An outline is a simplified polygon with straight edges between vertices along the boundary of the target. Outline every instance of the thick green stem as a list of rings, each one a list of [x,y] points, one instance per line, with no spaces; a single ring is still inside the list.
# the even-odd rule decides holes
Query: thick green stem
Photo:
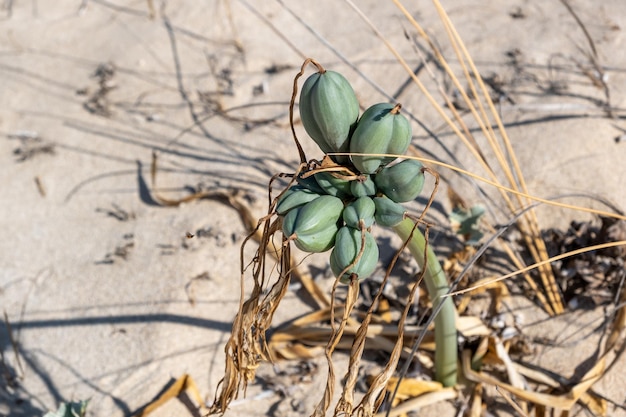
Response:
[[[430,246],[426,247],[425,237],[419,229],[415,227],[415,223],[410,219],[405,219],[393,228],[397,235],[405,241],[411,237],[407,247],[421,268],[424,268],[425,252],[426,250],[426,266],[424,279],[435,312],[441,302],[443,304],[435,320],[435,379],[447,387],[456,385],[457,377],[457,334],[455,318],[456,313],[451,297],[441,298],[448,292],[449,284],[438,260]]]

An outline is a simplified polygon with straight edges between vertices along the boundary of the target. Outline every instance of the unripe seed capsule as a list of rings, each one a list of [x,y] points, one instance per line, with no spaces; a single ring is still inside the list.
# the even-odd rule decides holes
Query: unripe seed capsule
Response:
[[[404,220],[404,216],[407,210],[403,206],[396,202],[385,196],[380,197],[376,197],[373,199],[375,206],[375,220],[377,224],[386,227],[394,227]]]
[[[383,168],[375,177],[375,182],[379,190],[392,200],[399,203],[411,201],[415,199],[423,189],[425,176],[422,170],[423,166],[421,163],[415,160],[404,160],[397,164]]]
[[[283,219],[282,229],[284,236],[294,239],[295,246],[306,252],[323,252],[333,247],[336,234],[339,228],[338,223],[341,218],[343,207],[343,203],[339,198],[327,195],[323,195],[300,207],[290,210]]]
[[[350,189],[351,193],[354,197],[371,196],[375,195],[377,190],[375,183],[371,175],[363,174],[363,180],[357,180],[351,181],[350,185]]]
[[[412,135],[412,130],[408,119],[399,113],[400,105],[394,105],[387,103],[379,103],[368,108],[359,120],[350,141],[350,152],[355,153],[403,155],[408,148]],[[362,173],[371,174],[395,159],[395,157],[351,155],[351,159],[356,168]]]
[[[357,199],[346,206],[343,212],[343,219],[347,226],[358,229],[364,228],[366,229],[371,227],[374,222],[374,216],[376,209],[374,202],[368,195]],[[361,225],[361,221],[364,223]]]
[[[318,145],[324,153],[337,152],[349,152],[349,139],[352,128],[356,124],[359,113],[359,104],[353,89],[348,81],[339,73],[333,71],[317,72],[308,77],[301,90],[299,105],[300,114],[303,125],[308,134]]]
[[[336,244],[330,256],[330,262],[331,268],[336,277],[338,277],[342,283],[349,283],[352,274],[356,274],[358,281],[367,278],[375,271],[379,257],[379,250],[375,240],[370,232],[364,231],[345,226],[337,232]],[[361,256],[357,262],[354,262],[361,250],[362,244],[362,233],[364,233],[364,238],[365,242]],[[354,263],[341,277],[339,275],[345,268]]]
[[[314,177],[318,184],[324,191],[326,193],[343,199],[351,196],[351,186],[350,181],[343,178],[338,178],[333,175],[329,172],[321,172],[314,175]]]
[[[280,198],[276,207],[276,212],[280,215],[285,215],[289,211],[294,208],[300,207],[313,200],[321,196],[319,194],[314,192],[307,188],[297,185],[296,185],[289,188]]]
[[[298,184],[299,185],[308,189],[316,193],[322,195],[327,193],[318,185],[318,184],[313,175],[308,176],[304,179],[302,175],[299,175],[296,180]]]

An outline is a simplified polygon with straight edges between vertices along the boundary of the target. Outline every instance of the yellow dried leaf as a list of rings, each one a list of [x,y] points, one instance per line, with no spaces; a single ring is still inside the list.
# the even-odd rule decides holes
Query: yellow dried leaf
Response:
[[[457,391],[453,388],[443,388],[436,391],[430,392],[418,397],[409,399],[392,408],[389,412],[380,412],[374,415],[374,417],[398,417],[410,411],[414,411],[417,409],[436,403],[456,398],[458,395]]]
[[[475,316],[459,316],[456,320],[457,329],[462,335],[466,337],[479,336],[489,336],[492,332],[482,321],[481,319]]]
[[[174,382],[172,385],[151,402],[139,411],[134,417],[145,417],[160,407],[166,402],[173,398],[177,397],[184,393],[188,392],[191,396],[193,400],[195,400],[201,413],[204,414],[205,409],[204,402],[194,381],[191,376],[185,374]]]
[[[417,397],[425,393],[440,390],[443,388],[441,383],[434,381],[419,380],[412,378],[403,378],[400,382],[400,384],[396,393],[396,398],[403,400],[410,398]],[[394,392],[398,383],[398,377],[391,377],[387,384],[387,389],[390,393]]]
[[[385,298],[381,298],[378,305],[378,314],[383,322],[387,323],[391,323],[392,322],[392,318],[389,301]]]

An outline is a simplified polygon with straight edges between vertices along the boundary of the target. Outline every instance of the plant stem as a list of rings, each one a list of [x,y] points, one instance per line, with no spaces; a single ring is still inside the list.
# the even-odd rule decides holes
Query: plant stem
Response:
[[[440,264],[434,252],[430,246],[427,247],[425,238],[421,231],[415,227],[414,221],[408,218],[392,228],[403,241],[410,239],[407,247],[419,265],[423,269],[426,258],[426,265],[424,280],[435,312],[439,304],[443,304],[438,314],[435,318],[435,378],[445,386],[450,387],[456,385],[457,377],[457,346],[456,311],[451,297],[441,298],[449,291],[449,284]],[[424,255],[426,250],[426,257]]]

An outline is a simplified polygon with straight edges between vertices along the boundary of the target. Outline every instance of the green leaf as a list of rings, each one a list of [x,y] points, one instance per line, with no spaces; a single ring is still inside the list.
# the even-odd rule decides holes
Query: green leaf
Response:
[[[61,404],[56,412],[49,412],[44,415],[44,417],[84,417],[86,414],[86,410],[89,400],[84,401],[70,402]]]
[[[463,237],[467,244],[472,245],[477,244],[483,236],[483,234],[479,229],[478,225],[481,217],[484,215],[485,211],[484,207],[480,205],[475,205],[467,209],[459,207],[455,208],[449,216],[450,221],[457,226],[457,233]]]

